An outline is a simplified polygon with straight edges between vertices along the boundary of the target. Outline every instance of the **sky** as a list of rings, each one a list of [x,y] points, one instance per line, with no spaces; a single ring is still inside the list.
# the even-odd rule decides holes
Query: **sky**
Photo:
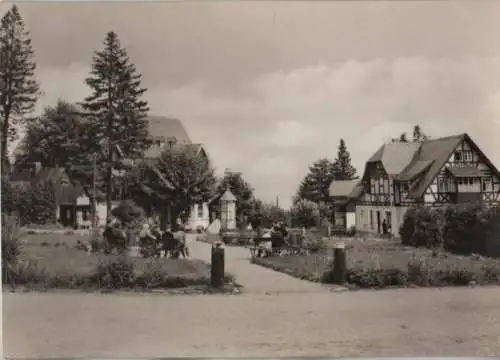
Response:
[[[340,138],[345,140],[355,166],[361,176],[366,161],[383,143],[405,131],[411,133],[413,125],[419,123],[426,134],[437,137],[467,132],[496,165],[500,167],[500,145],[496,140],[500,134],[500,1],[466,1],[321,1],[221,1],[207,2],[19,3],[20,11],[32,35],[37,64],[37,74],[43,93],[37,108],[54,105],[59,98],[69,101],[80,101],[90,92],[83,81],[89,71],[93,52],[100,49],[107,31],[114,30],[142,75],[151,114],[180,118],[193,141],[203,143],[219,173],[226,168],[241,172],[255,190],[255,196],[273,202],[278,195],[281,206],[288,207],[310,164],[321,157],[335,159]],[[0,9],[3,14],[11,4],[3,2]]]

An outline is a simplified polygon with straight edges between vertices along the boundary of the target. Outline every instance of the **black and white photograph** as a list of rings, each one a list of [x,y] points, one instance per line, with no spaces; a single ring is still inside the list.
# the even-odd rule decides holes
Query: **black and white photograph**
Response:
[[[115,358],[204,357],[221,358],[451,356],[500,356],[500,1],[272,1],[22,1],[0,0],[0,123],[2,286],[2,347],[5,358]]]

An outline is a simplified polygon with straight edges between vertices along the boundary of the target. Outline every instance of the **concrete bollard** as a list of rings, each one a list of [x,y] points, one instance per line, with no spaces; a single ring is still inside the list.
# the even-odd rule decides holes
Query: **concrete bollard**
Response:
[[[215,288],[221,288],[224,284],[225,262],[225,253],[224,244],[219,241],[213,243],[211,253],[211,286]]]
[[[340,285],[344,284],[346,281],[347,270],[345,244],[343,243],[338,243],[334,245],[333,274],[333,282]]]

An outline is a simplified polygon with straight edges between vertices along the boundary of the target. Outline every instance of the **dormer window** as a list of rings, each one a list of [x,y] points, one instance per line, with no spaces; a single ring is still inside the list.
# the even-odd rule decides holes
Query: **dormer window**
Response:
[[[177,143],[177,138],[172,136],[167,139],[167,143],[170,148],[174,147]]]
[[[156,146],[162,148],[160,147],[164,147],[165,143],[165,138],[163,136],[160,136],[156,137],[154,141]]]

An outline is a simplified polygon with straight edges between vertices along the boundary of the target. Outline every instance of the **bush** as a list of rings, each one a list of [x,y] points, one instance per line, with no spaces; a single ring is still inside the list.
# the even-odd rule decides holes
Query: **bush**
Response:
[[[119,219],[125,228],[130,229],[138,229],[144,221],[145,215],[143,209],[131,200],[123,200],[117,207],[112,210],[112,215]]]
[[[50,181],[46,181],[38,184],[30,189],[31,190],[29,194],[30,198],[30,210],[26,217],[30,223],[37,224],[54,224],[57,219],[57,205],[55,196],[56,192],[54,184]]]
[[[106,242],[101,233],[99,229],[98,229],[93,228],[90,234],[90,239],[89,243],[91,252],[93,253],[97,253],[103,251],[107,246],[106,247]]]
[[[31,224],[40,225],[56,223],[57,218],[56,216],[57,206],[55,196],[55,189],[54,184],[50,181],[42,182],[34,186],[26,184],[14,185],[6,179],[2,179],[2,212],[9,214],[17,214],[21,225]]]
[[[2,236],[1,240],[2,246],[2,281],[8,284],[11,280],[13,268],[15,267],[22,252],[21,242],[19,236],[19,227],[18,220],[15,216],[4,214],[2,214]]]
[[[135,278],[134,265],[133,261],[125,256],[120,256],[115,259],[108,260],[98,264],[96,276],[99,287],[108,289],[131,288],[134,284]]]
[[[416,247],[443,248],[449,252],[466,255],[477,254],[493,257],[500,257],[500,206],[490,207],[480,204],[449,205],[445,210],[425,207],[411,208],[407,212],[399,232],[403,244]]]
[[[441,248],[443,245],[443,225],[444,227],[443,211],[439,209],[422,206],[418,207],[410,208],[406,213],[402,224],[399,230],[400,237],[403,244],[408,246],[434,248]]]
[[[489,234],[489,230],[490,214],[493,210],[480,205],[471,205],[454,206],[447,209],[445,215],[446,223],[444,227],[444,248],[448,251],[460,254],[487,254],[486,245]]]
[[[389,241],[380,241],[368,242],[352,241],[347,248],[347,285],[359,288],[381,288],[418,286],[425,287],[461,286],[476,284],[481,285],[500,285],[500,260],[491,259],[479,256],[461,256],[434,249],[408,247]],[[315,254],[306,256],[282,256],[252,259],[254,263],[303,279],[331,283],[333,279],[333,265],[326,254]]]

